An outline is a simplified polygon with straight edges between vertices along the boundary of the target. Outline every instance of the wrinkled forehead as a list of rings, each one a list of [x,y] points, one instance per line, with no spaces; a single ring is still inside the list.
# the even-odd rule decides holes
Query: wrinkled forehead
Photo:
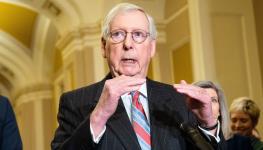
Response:
[[[148,31],[149,29],[149,22],[147,17],[144,11],[137,9],[136,10],[132,10],[120,11],[113,17],[110,23],[110,30],[118,28],[125,29],[127,28],[132,29],[142,29]]]

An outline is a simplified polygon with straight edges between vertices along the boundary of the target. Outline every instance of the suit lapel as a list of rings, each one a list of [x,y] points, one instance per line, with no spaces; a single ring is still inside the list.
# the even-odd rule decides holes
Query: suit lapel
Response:
[[[110,119],[108,120],[107,125],[108,127],[112,129],[112,130],[123,144],[124,145],[126,149],[136,150],[140,150],[140,147],[137,138],[130,121],[127,114],[124,106],[121,99],[119,100],[119,104],[116,111]]]
[[[159,129],[157,121],[155,117],[153,117],[153,114],[155,110],[155,106],[154,106],[157,102],[160,95],[156,94],[158,93],[154,88],[151,81],[149,80],[147,80],[147,87],[148,97],[149,111],[151,118],[150,117],[151,127],[151,136],[152,150],[156,149],[157,150],[158,148],[161,144],[160,136],[161,136],[164,134],[161,129],[160,131]]]
[[[150,80],[147,80],[147,89],[148,95],[149,111],[151,118],[150,117],[151,127],[151,136],[152,150],[159,150],[164,143],[162,142],[165,141],[167,134],[168,133],[164,132],[166,127],[163,127],[161,123],[160,125],[159,118],[155,116],[159,115],[159,113],[158,109],[157,109],[160,103],[161,98],[160,91],[154,86],[154,82]]]

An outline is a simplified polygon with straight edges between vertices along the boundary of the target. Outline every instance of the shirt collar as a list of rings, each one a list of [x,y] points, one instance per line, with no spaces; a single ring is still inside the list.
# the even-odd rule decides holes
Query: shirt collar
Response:
[[[147,98],[147,93],[146,82],[143,84],[142,84],[138,91],[140,92],[140,94],[146,98]],[[129,95],[129,93],[126,93],[121,96],[124,96]]]
[[[141,89],[138,90],[140,93],[141,94],[145,97],[147,97],[147,93],[146,82],[139,88]]]

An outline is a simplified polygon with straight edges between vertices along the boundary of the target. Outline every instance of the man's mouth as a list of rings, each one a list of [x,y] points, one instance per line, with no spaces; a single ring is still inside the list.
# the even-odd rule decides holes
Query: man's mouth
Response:
[[[128,58],[124,58],[121,60],[125,63],[135,63],[136,61],[136,59]]]

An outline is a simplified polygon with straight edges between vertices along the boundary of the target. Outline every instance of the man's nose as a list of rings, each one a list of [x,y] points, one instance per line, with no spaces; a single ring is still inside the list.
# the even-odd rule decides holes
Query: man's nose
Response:
[[[131,33],[127,33],[126,37],[123,43],[124,49],[124,50],[128,50],[133,48],[133,43],[132,34]]]

